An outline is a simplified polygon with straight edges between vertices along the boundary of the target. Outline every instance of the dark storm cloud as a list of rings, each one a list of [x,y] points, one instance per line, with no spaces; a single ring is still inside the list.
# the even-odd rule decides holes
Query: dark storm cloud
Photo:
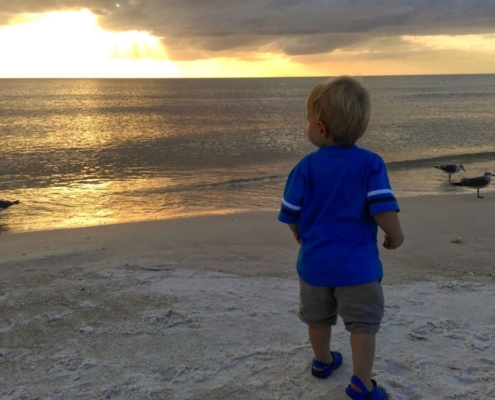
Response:
[[[87,8],[100,15],[102,26],[115,30],[145,30],[163,38],[172,56],[178,58],[192,58],[196,55],[232,51],[248,51],[267,48],[291,55],[324,53],[368,40],[374,37],[389,37],[408,35],[495,33],[495,0],[302,0],[125,0],[121,1],[91,0],[0,0],[0,19],[23,12],[35,12]]]

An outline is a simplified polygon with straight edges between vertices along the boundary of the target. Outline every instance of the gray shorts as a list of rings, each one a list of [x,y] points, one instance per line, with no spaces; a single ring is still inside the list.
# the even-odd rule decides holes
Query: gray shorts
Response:
[[[299,316],[302,321],[311,326],[320,327],[328,327],[336,324],[338,315],[343,319],[346,330],[352,333],[374,333],[378,332],[384,311],[384,297],[381,284],[377,281],[370,283],[359,285],[339,287],[326,287],[312,286],[299,279],[300,283],[300,305]]]

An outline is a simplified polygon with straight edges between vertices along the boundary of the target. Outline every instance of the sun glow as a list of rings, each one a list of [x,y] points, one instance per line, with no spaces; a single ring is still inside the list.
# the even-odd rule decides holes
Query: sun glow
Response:
[[[304,65],[294,62],[287,57],[282,55],[272,54],[259,55],[255,61],[251,60],[244,60],[241,58],[231,58],[225,57],[192,61],[180,63],[181,75],[185,77],[197,77],[199,72],[201,77],[223,77],[227,78],[242,77],[279,77],[302,76],[307,75],[307,69]]]
[[[495,54],[495,34],[485,35],[465,35],[449,36],[445,35],[431,36],[404,36],[403,40],[422,47],[430,48],[436,50],[448,50],[467,51],[479,53]]]
[[[278,51],[276,46],[268,45],[256,51],[241,51],[204,53],[198,50],[198,60],[189,57],[187,61],[171,61],[163,40],[145,31],[108,31],[99,26],[99,17],[88,10],[54,12],[39,14],[23,14],[4,27],[0,27],[0,78],[125,78],[216,77],[324,76],[342,74],[367,75],[392,75],[454,73],[494,73],[495,34],[471,35],[403,36],[395,40],[388,38],[377,38],[349,47],[322,54],[290,56]],[[170,55],[182,56],[181,52],[171,48]]]
[[[38,14],[25,14],[18,18],[10,25],[0,29],[0,78],[66,78],[75,77],[102,78],[106,77],[119,78],[213,77],[286,76],[298,76],[305,75],[305,67],[282,54],[262,53],[253,58],[253,54],[234,54],[230,57],[224,57],[176,62],[170,61],[165,47],[160,39],[145,31],[127,31],[113,32],[102,29],[98,24],[98,17],[87,10]]]
[[[160,40],[146,32],[135,31],[115,32],[107,31],[99,27],[97,17],[87,10],[67,12],[57,12],[42,14],[25,14],[11,25],[0,29],[0,77],[174,77],[179,76],[178,67],[168,59],[166,50]]]

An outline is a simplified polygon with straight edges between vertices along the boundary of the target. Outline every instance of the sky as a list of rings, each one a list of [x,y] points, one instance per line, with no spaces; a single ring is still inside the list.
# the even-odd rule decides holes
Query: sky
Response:
[[[116,2],[109,0],[0,0],[0,78],[63,77],[163,78],[174,77],[242,77],[368,75],[466,74],[495,73],[495,0],[124,0]]]

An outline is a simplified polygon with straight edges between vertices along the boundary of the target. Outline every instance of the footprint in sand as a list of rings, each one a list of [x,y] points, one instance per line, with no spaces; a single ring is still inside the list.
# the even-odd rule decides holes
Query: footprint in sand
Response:
[[[495,366],[495,359],[490,359],[483,357],[478,359],[479,362],[482,363],[486,364],[490,366]]]
[[[438,319],[440,320],[436,320],[428,321],[427,324],[428,327],[431,332],[440,333],[450,332],[454,332],[462,328],[464,326],[463,325],[455,321],[447,319]]]
[[[387,372],[393,375],[406,376],[412,376],[417,377],[418,373],[416,369],[412,367],[408,364],[394,360],[385,360],[383,369]]]
[[[423,305],[425,302],[426,301],[420,298],[414,297],[403,297],[403,299],[409,303],[413,304],[414,305]]]
[[[385,305],[385,315],[387,315],[389,317],[393,317],[398,314],[401,310],[401,307],[397,305]]]
[[[66,372],[74,373],[80,371],[87,371],[97,367],[97,364],[91,361],[90,359],[82,357],[76,357],[72,358],[63,358],[57,361],[49,367],[50,368],[46,371],[53,375],[58,375],[60,374],[65,375]]]
[[[187,372],[187,376],[191,372],[187,366],[181,365],[174,365],[172,366],[153,370],[153,376],[155,381],[169,382],[183,375]]]
[[[79,302],[79,307],[84,308],[92,309],[96,309],[99,305],[99,303],[95,301],[91,300],[86,300],[80,303]]]
[[[442,291],[449,292],[457,293],[472,292],[477,291],[481,288],[485,286],[487,286],[483,283],[467,283],[451,282],[447,282],[449,283],[441,284],[437,287]]]
[[[8,319],[6,319],[0,321],[0,333],[5,333],[9,331],[13,328],[14,324],[12,320]]]
[[[409,332],[407,335],[410,340],[427,340],[427,337],[421,334],[413,332]]]
[[[446,395],[445,395],[444,399],[460,399],[464,400],[471,399],[479,399],[483,398],[482,394],[478,391],[476,390],[466,389],[462,389]]]
[[[465,344],[469,347],[474,348],[478,350],[484,350],[490,347],[491,347],[492,341],[489,337],[480,334],[476,334]]]
[[[0,348],[0,364],[4,362],[11,362],[19,359],[30,353],[30,351],[26,349],[20,349],[4,348]]]
[[[48,315],[48,321],[52,321],[63,320],[67,319],[72,313],[72,311],[67,310],[65,311],[53,312]]]
[[[90,334],[94,332],[94,328],[90,326],[83,326],[78,329],[78,332],[86,334]]]

